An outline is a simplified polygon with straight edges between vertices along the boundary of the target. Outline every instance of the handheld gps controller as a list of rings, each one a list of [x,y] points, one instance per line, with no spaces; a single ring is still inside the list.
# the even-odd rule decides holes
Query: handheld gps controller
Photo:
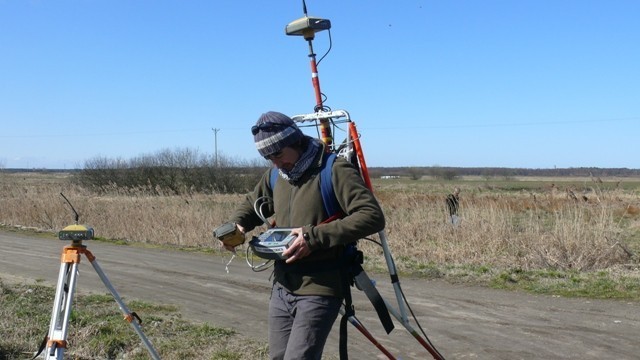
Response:
[[[236,224],[232,222],[228,222],[220,226],[213,231],[213,236],[218,239],[226,245],[234,247],[244,243],[245,239],[244,234],[237,230]]]
[[[282,260],[287,259],[281,255],[296,238],[297,234],[291,232],[294,228],[271,228],[257,236],[253,237],[249,244],[255,255],[264,259],[273,260]]]

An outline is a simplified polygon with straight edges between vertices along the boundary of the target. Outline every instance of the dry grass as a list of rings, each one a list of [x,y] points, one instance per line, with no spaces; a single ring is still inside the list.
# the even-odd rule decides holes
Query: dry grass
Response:
[[[415,257],[418,262],[450,263],[472,265],[489,265],[507,268],[515,267],[527,270],[545,268],[588,270],[608,268],[615,265],[637,263],[637,257],[633,254],[640,250],[638,238],[639,217],[635,210],[639,202],[638,197],[632,192],[627,193],[619,189],[608,191],[591,191],[582,199],[575,200],[564,192],[541,183],[537,191],[500,191],[489,185],[463,188],[460,204],[461,225],[454,227],[448,223],[443,194],[438,184],[433,184],[431,189],[407,190],[382,186],[378,193],[388,220],[387,230],[392,251],[397,256]]]
[[[407,182],[375,182],[376,192],[387,218],[386,232],[391,250],[401,271],[405,260],[410,263],[485,265],[507,268],[535,269],[590,270],[630,265],[637,266],[640,247],[640,202],[637,187],[613,187],[606,190],[596,186],[582,188],[564,187],[542,181],[527,185],[526,190],[505,190],[502,185],[485,181],[466,181],[455,185],[461,187],[460,214],[462,222],[455,228],[448,221],[444,199],[452,184],[424,181]],[[24,226],[55,232],[73,221],[72,212],[59,194],[63,192],[72,202],[81,215],[81,222],[93,226],[98,237],[155,244],[218,249],[218,244],[212,239],[211,230],[226,220],[243,195],[213,195],[195,194],[188,196],[153,196],[151,189],[114,189],[107,195],[98,196],[74,185],[64,176],[12,174],[0,174],[0,223],[11,226]],[[366,242],[362,247],[372,262],[381,261],[380,249]]]
[[[210,195],[196,194],[188,196],[154,196],[149,189],[121,189],[115,188],[107,195],[98,196],[70,183],[68,178],[46,179],[41,182],[33,180],[34,175],[21,176],[5,174],[0,180],[0,222],[6,225],[31,227],[44,231],[55,232],[72,223],[74,219],[72,211],[60,195],[61,191],[69,199],[80,214],[80,222],[92,226],[96,232],[96,236],[109,239],[191,247],[209,247],[215,244],[211,234],[212,230],[226,219],[242,197],[241,195]]]

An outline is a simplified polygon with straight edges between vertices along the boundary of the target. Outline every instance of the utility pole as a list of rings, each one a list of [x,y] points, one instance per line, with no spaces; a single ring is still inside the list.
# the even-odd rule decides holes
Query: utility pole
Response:
[[[216,128],[212,128],[212,130],[214,133],[214,138],[215,156],[215,166],[218,167],[218,159],[217,140],[217,134],[220,129]]]

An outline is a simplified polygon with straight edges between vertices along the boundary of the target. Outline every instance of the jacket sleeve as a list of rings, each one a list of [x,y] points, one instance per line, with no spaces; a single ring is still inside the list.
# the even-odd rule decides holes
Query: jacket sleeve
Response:
[[[366,186],[360,175],[354,166],[345,160],[340,158],[334,164],[332,170],[332,180],[336,197],[346,216],[341,219],[309,228],[309,243],[312,250],[347,244],[385,229],[385,219],[381,207],[370,190]]]
[[[254,190],[245,195],[245,199],[238,206],[235,210],[230,220],[244,227],[246,232],[253,230],[256,227],[264,224],[263,220],[259,217],[254,208],[255,201],[259,199],[264,202],[265,197],[272,198],[272,192],[270,184],[270,169],[264,173],[261,179],[255,187]],[[272,216],[274,212],[273,205],[273,201],[266,203],[259,207],[265,218]]]

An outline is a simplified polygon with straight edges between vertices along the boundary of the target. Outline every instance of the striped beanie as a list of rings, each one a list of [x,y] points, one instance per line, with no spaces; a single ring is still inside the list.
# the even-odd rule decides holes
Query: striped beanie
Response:
[[[258,151],[264,158],[279,151],[286,147],[296,143],[303,139],[304,136],[302,132],[291,118],[279,112],[270,111],[261,115],[256,123],[252,128],[252,134]]]

